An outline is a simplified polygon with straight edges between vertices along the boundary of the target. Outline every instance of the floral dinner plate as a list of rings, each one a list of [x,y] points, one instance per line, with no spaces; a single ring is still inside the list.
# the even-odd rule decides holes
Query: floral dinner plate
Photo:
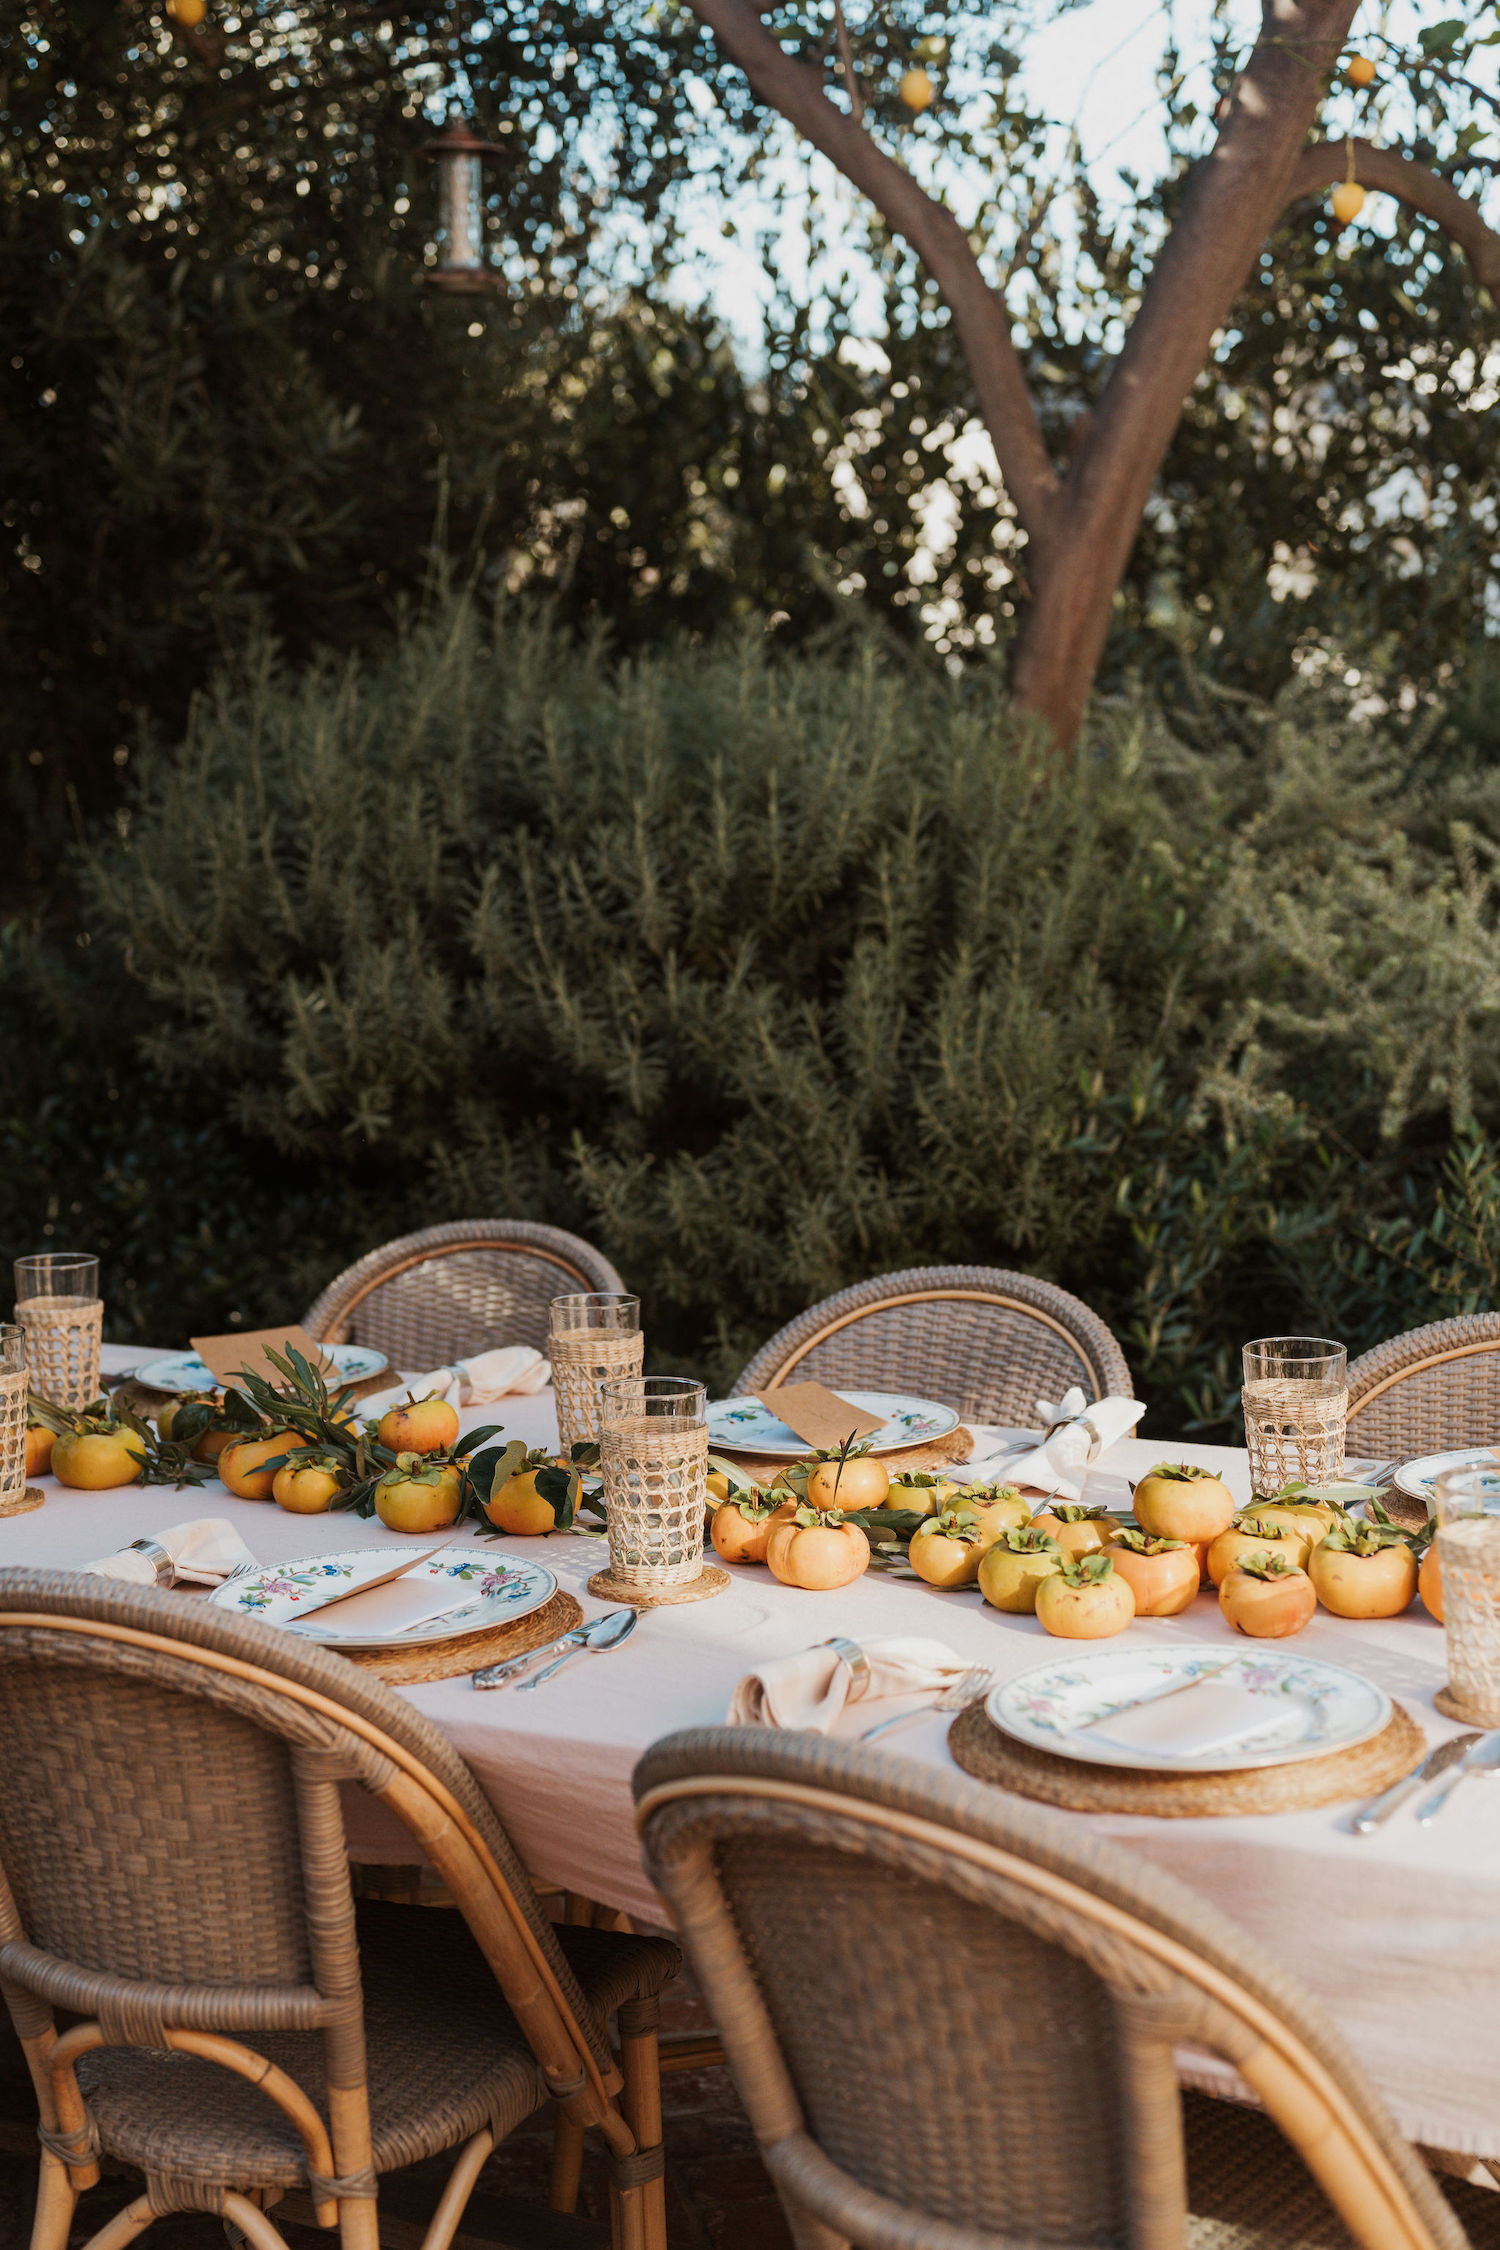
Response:
[[[216,1379],[202,1359],[193,1351],[158,1359],[136,1370],[133,1379],[146,1387],[172,1393],[192,1392],[216,1389]],[[334,1363],[342,1380],[349,1383],[361,1382],[385,1370],[389,1365],[388,1355],[376,1349],[348,1344],[332,1344],[321,1347]]]
[[[1375,1736],[1389,1720],[1393,1705],[1383,1690],[1341,1665],[1263,1646],[1238,1652],[1221,1641],[1158,1648],[1130,1647],[1054,1659],[995,1687],[985,1702],[987,1715],[1000,1731],[1054,1755],[1101,1765],[1164,1772],[1231,1772],[1285,1764],[1354,1746]],[[1194,1732],[1195,1698],[1186,1683],[1215,1676],[1245,1705],[1264,1702],[1264,1727],[1256,1727],[1253,1714],[1233,1745],[1194,1750],[1171,1743],[1176,1704],[1185,1738]],[[1120,1746],[1102,1736],[1110,1715],[1139,1700],[1173,1690],[1152,1748]]]
[[[809,1445],[753,1397],[738,1397],[707,1404],[710,1447],[715,1450],[740,1451],[797,1459],[809,1454]],[[878,1454],[944,1436],[959,1426],[960,1414],[944,1405],[910,1396],[839,1388],[836,1395],[865,1412],[884,1417],[884,1425],[871,1439],[871,1450]]]
[[[1480,1446],[1421,1457],[1406,1462],[1395,1470],[1392,1480],[1397,1488],[1409,1497],[1427,1504],[1430,1514],[1434,1503],[1437,1477],[1453,1469],[1472,1469],[1496,1474],[1496,1488],[1500,1489],[1496,1453],[1489,1447]]]
[[[363,1581],[381,1577],[412,1552],[410,1547],[374,1546],[261,1565],[220,1585],[209,1598],[213,1605],[296,1631],[298,1637],[332,1647],[359,1649],[432,1644],[516,1620],[541,1607],[558,1588],[555,1577],[540,1565],[465,1544],[450,1546],[424,1560],[399,1579],[370,1590],[369,1602],[386,1599],[390,1618],[408,1621],[387,1623],[380,1629],[353,1621],[354,1602],[334,1604],[298,1622],[304,1606],[325,1600],[331,1584],[347,1585],[351,1592]]]

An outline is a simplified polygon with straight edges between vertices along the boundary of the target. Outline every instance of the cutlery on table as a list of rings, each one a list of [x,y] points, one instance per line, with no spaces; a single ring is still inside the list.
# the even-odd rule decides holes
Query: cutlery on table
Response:
[[[403,1577],[451,1544],[451,1540],[444,1540],[377,1575],[321,1594],[302,1605],[295,1615],[284,1620],[285,1628],[294,1630],[308,1617],[325,1609]]]
[[[480,1668],[471,1675],[471,1684],[478,1689],[499,1689],[516,1684],[527,1671],[541,1666],[554,1657],[581,1644],[591,1629],[585,1622],[539,1647]]]
[[[1424,1783],[1432,1781],[1463,1759],[1469,1748],[1482,1738],[1478,1732],[1471,1731],[1457,1736],[1435,1748],[1413,1771],[1361,1806],[1351,1820],[1351,1833],[1362,1835],[1370,1833],[1380,1825]]]
[[[1474,1739],[1462,1758],[1449,1768],[1439,1786],[1416,1810],[1416,1823],[1424,1827],[1431,1824],[1460,1783],[1470,1776],[1493,1777],[1500,1772],[1500,1728],[1483,1734]]]
[[[993,1682],[993,1671],[982,1665],[972,1665],[946,1687],[935,1700],[883,1719],[856,1738],[863,1745],[911,1721],[961,1708],[988,1691]]]
[[[585,1627],[575,1643],[540,1671],[532,1673],[520,1683],[519,1693],[533,1690],[575,1658],[585,1652],[604,1653],[621,1645],[634,1629],[639,1613],[632,1608],[622,1608],[611,1612]]]

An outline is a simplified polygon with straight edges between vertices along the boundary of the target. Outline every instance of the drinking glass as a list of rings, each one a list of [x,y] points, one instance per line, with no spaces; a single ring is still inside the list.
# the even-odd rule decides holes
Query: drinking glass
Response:
[[[1304,1337],[1263,1338],[1244,1346],[1242,1402],[1254,1497],[1269,1497],[1293,1480],[1318,1485],[1338,1481],[1343,1475],[1348,1394],[1346,1347],[1330,1340]]]
[[[0,1324],[0,1512],[6,1512],[7,1505],[23,1500],[26,1488],[25,1465],[28,1383],[25,1330],[18,1324]]]
[[[591,1292],[560,1296],[551,1300],[548,1352],[552,1364],[561,1443],[566,1452],[576,1443],[600,1441],[599,1386],[608,1379],[640,1374],[645,1340],[640,1330],[640,1301],[637,1296],[615,1292]]]
[[[1449,1470],[1435,1479],[1436,1537],[1450,1685],[1439,1701],[1447,1714],[1488,1729],[1500,1725],[1500,1468],[1467,1467]]]
[[[636,1376],[605,1381],[600,1390],[601,1443],[605,1514],[611,1559],[611,1576],[622,1589],[647,1593],[684,1584],[702,1575],[708,1441],[705,1387],[685,1377]]]
[[[98,1397],[103,1310],[99,1295],[99,1260],[93,1255],[69,1252],[45,1252],[15,1260],[16,1316],[26,1332],[26,1352],[32,1387],[39,1395],[64,1408],[81,1409]]]

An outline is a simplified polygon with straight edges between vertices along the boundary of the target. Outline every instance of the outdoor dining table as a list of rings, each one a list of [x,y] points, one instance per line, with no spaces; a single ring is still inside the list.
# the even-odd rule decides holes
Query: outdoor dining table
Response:
[[[1410,2138],[1443,2150],[1500,2160],[1500,1790],[1468,1783],[1432,1827],[1417,1828],[1408,1805],[1369,1838],[1352,1834],[1348,1804],[1264,1815],[1176,1818],[1052,1812],[1048,1818],[1082,1822],[1187,1883],[1234,1920],[1326,2007]],[[718,1599],[648,1611],[617,1653],[581,1656],[537,1692],[476,1692],[466,1676],[401,1689],[469,1762],[538,1884],[565,1888],[659,1925],[668,1918],[638,1854],[630,1788],[632,1768],[649,1743],[678,1728],[722,1724],[737,1680],[761,1662],[840,1634],[860,1641],[907,1634],[935,1638],[1004,1679],[1058,1652],[1034,1618],[997,1613],[972,1590],[945,1592],[871,1571],[850,1587],[822,1594],[782,1586],[762,1567],[739,1567]],[[68,1491],[46,1478],[44,1507],[0,1522],[0,1564],[72,1568],[170,1524],[205,1513],[229,1518],[259,1561],[273,1561],[394,1539],[378,1522],[340,1514],[306,1517],[232,1498],[215,1481],[196,1491],[133,1487],[97,1494]],[[1317,1613],[1298,1649],[1354,1668],[1402,1702],[1434,1744],[1458,1731],[1432,1704],[1446,1677],[1443,1630],[1418,1606],[1397,1619],[1356,1624]],[[1088,1502],[1128,1508],[1130,1482],[1163,1454],[1214,1468],[1243,1502],[1249,1497],[1247,1456],[1232,1447],[1127,1439],[1102,1454],[1087,1479]],[[542,1561],[591,1616],[602,1613],[585,1584],[606,1558],[598,1536],[484,1540],[486,1549]],[[351,1857],[368,1862],[410,1859],[410,1839],[376,1807],[352,1793],[347,1822]],[[551,1391],[465,1411],[465,1426],[496,1422],[531,1445],[557,1442]],[[884,1754],[951,1769],[947,1715],[923,1714],[882,1744]],[[1228,1635],[1208,1593],[1178,1617],[1138,1623],[1163,1643]],[[105,1357],[116,1373],[150,1355],[116,1348]]]

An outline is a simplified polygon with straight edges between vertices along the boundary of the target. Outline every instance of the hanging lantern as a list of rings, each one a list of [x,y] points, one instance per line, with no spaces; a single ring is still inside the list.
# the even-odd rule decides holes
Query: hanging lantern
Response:
[[[462,113],[453,111],[441,135],[418,153],[432,157],[437,167],[440,222],[439,263],[423,275],[428,284],[456,294],[484,294],[496,286],[498,278],[485,262],[483,235],[482,162],[503,152],[499,145],[479,139]]]

